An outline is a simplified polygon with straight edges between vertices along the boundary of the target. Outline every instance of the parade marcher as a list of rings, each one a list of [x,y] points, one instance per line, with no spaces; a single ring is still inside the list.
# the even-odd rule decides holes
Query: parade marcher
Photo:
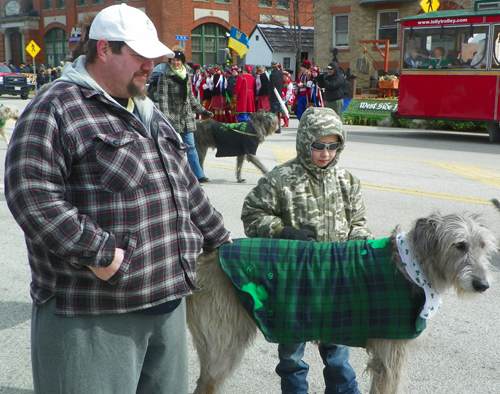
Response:
[[[331,108],[337,113],[341,120],[343,119],[343,103],[345,80],[339,71],[339,67],[337,62],[330,62],[327,67],[328,75],[321,74],[318,78],[318,85],[322,88],[324,88],[324,106]]]
[[[299,121],[305,110],[309,105],[307,90],[307,84],[310,75],[309,70],[311,67],[311,61],[306,60],[301,63],[300,70],[300,74],[297,78],[296,84],[298,89],[294,105],[296,109],[295,112]]]
[[[152,21],[139,9],[122,4],[103,8],[81,39],[85,44],[85,53],[65,65],[63,75],[33,98],[17,122],[6,157],[5,176],[5,197],[12,214],[24,232],[32,278],[30,287],[32,299],[31,350],[34,394],[111,394],[124,393],[187,394],[189,385],[187,335],[184,298],[196,291],[196,260],[202,248],[209,250],[218,247],[230,239],[221,216],[213,207],[189,167],[185,148],[170,124],[147,96],[145,85],[154,67],[153,59],[174,54],[159,41]]]
[[[186,63],[185,55],[180,47],[174,47],[174,55],[166,66],[164,73],[160,75],[158,82],[158,100],[159,108],[169,120],[174,128],[180,135],[183,142],[189,146],[187,154],[189,163],[193,172],[200,183],[209,182],[209,180],[204,174],[199,162],[199,157],[197,152],[193,133],[196,129],[196,124],[192,110],[208,118],[214,115],[202,107],[193,95],[190,74],[191,69]]]
[[[270,102],[270,82],[269,77],[264,66],[256,66],[256,75],[255,79],[254,90],[256,102],[255,110],[257,111],[261,109],[267,111],[271,111]]]
[[[211,110],[214,114],[214,119],[219,122],[226,122],[225,115],[225,111],[229,106],[230,102],[227,93],[227,80],[222,70],[215,67],[213,70],[213,88],[211,96]]]
[[[244,225],[245,233],[248,237],[275,238],[322,242],[344,242],[349,240],[372,239],[371,233],[366,226],[366,213],[363,201],[360,181],[349,172],[338,165],[340,153],[344,150],[346,141],[346,132],[339,117],[329,108],[320,108],[310,107],[304,112],[298,128],[296,140],[297,157],[276,167],[261,178],[244,200],[241,217]],[[360,394],[357,387],[356,374],[348,362],[350,351],[348,347],[319,341],[318,350],[325,366],[323,373],[326,387],[325,394]],[[302,359],[305,348],[305,342],[295,344],[280,344],[278,348],[279,363],[275,370],[281,378],[281,393],[308,393],[307,375],[309,367]]]
[[[251,74],[253,67],[248,65],[242,66],[242,72],[237,78],[234,90],[234,96],[236,99],[236,111],[238,122],[249,121],[250,117],[250,114],[256,112],[255,109],[254,87],[255,79]]]
[[[283,111],[282,110],[281,105],[279,99],[281,99],[283,87],[283,73],[278,62],[272,60],[271,65],[271,69],[272,69],[270,77],[269,94],[269,99],[271,106],[271,112],[280,118],[278,122],[279,126],[278,132],[277,130],[276,133],[281,133],[281,118],[279,114]]]
[[[204,66],[204,77],[201,82],[200,94],[202,102],[202,105],[205,110],[210,111],[211,109],[211,102],[213,87],[213,73],[211,68]]]
[[[201,72],[201,66],[197,64],[193,64],[192,68],[194,73],[191,80],[193,93],[197,101],[201,104],[202,104],[202,102],[200,92],[200,83],[203,77],[202,73]],[[195,115],[195,119],[199,119],[201,117],[200,116],[197,112]]]
[[[234,90],[239,73],[240,69],[236,64],[230,67],[230,75],[227,79],[228,83],[227,87],[227,91],[230,101],[230,107],[226,113],[226,118],[228,119],[228,123],[236,123],[238,122],[235,111],[236,105],[236,99],[234,96]]]
[[[282,97],[284,102],[287,107],[288,113],[288,117],[283,114],[284,123],[283,127],[289,127],[289,122],[293,100],[294,101],[295,96],[294,93],[294,88],[291,76],[289,72],[285,71],[283,73],[283,90]]]
[[[323,107],[323,93],[320,86],[318,86],[318,77],[321,71],[318,66],[313,66],[310,71],[311,74],[310,79],[307,83],[309,103],[309,106],[318,107]]]

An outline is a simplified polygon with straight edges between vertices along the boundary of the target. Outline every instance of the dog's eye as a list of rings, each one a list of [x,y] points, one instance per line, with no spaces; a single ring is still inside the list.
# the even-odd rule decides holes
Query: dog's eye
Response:
[[[483,242],[481,242],[480,247],[483,248],[485,247],[485,243]]]
[[[458,242],[460,243],[456,243],[455,246],[458,250],[462,251],[466,251],[468,249],[467,247],[467,243],[465,242]]]

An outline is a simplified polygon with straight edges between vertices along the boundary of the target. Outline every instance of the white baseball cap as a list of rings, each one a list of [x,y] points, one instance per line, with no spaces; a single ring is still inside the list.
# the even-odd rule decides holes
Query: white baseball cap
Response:
[[[174,52],[158,40],[156,28],[153,23],[144,12],[139,9],[123,4],[110,6],[99,12],[92,23],[89,34],[89,39],[99,40],[104,39],[111,41],[123,41],[133,50],[143,57],[150,59],[166,56],[170,58],[174,57]]]

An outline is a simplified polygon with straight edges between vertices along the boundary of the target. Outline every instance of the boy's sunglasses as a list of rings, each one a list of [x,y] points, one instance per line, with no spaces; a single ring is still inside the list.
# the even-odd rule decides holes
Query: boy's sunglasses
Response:
[[[321,142],[315,141],[316,142],[312,142],[310,146],[312,150],[318,151],[322,151],[326,148],[328,148],[329,151],[336,151],[340,146],[340,142],[330,143],[332,144],[326,144]]]

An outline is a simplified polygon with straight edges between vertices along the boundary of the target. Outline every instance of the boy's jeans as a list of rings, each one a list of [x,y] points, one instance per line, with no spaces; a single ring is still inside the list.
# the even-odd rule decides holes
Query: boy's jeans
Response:
[[[321,342],[318,346],[325,367],[323,373],[326,387],[325,394],[360,394],[357,385],[355,373],[348,361],[350,352],[350,348],[345,346],[325,343]],[[308,388],[307,375],[309,367],[302,359],[305,348],[305,343],[299,344],[279,344],[278,349],[280,362],[276,368],[276,372],[281,378],[281,388],[283,394],[308,394]]]

